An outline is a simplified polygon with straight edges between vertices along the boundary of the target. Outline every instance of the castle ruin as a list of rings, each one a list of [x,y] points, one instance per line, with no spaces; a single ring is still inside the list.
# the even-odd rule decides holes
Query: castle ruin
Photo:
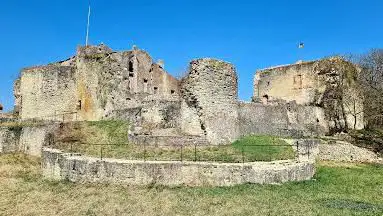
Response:
[[[338,71],[342,69],[338,60],[331,60],[329,66],[322,68],[318,61],[302,63],[257,71],[254,81],[254,96],[252,102],[243,102],[238,100],[238,79],[235,68],[232,64],[214,59],[206,58],[191,61],[187,75],[179,80],[165,71],[162,63],[155,63],[148,53],[135,47],[130,51],[116,52],[104,45],[94,46],[79,47],[75,56],[63,61],[46,65],[23,69],[20,77],[15,83],[14,91],[15,99],[15,112],[20,120],[36,119],[52,121],[94,121],[112,119],[129,121],[132,125],[129,135],[132,141],[137,143],[148,142],[159,142],[156,144],[183,144],[193,143],[218,145],[230,143],[242,136],[256,134],[296,137],[327,134],[337,128],[340,132],[346,125],[352,125],[352,118],[343,113],[332,116],[328,110],[341,106],[337,102],[329,103],[323,102],[326,95],[331,95],[339,75]],[[363,127],[363,118],[358,116],[356,124],[358,128]]]

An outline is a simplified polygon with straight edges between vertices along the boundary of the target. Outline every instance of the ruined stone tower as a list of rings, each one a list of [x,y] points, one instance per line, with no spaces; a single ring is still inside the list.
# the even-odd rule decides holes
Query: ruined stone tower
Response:
[[[238,108],[237,75],[234,67],[230,64],[222,61],[206,58],[208,59],[199,59],[191,62],[188,76],[182,80],[181,87],[182,96],[191,112],[196,114],[195,118],[199,121],[200,127],[209,142],[217,144],[224,143],[229,143],[237,138],[239,134],[238,123]]]

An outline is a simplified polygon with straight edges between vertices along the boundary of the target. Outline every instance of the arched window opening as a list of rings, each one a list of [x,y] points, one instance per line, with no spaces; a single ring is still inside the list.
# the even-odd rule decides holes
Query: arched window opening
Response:
[[[129,67],[128,68],[129,72],[134,72],[133,62],[130,61],[129,63]]]

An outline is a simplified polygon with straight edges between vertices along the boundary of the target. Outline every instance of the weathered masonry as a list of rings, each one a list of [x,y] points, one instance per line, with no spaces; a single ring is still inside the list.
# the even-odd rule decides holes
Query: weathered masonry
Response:
[[[161,66],[155,63],[146,52],[136,49],[124,52],[114,52],[106,46],[100,46],[79,47],[76,56],[64,61],[48,65],[23,69],[20,79],[15,84],[16,107],[21,119],[37,118],[44,119],[51,119],[58,114],[76,112],[78,116],[72,115],[67,115],[68,120],[99,120],[113,114],[119,110],[133,108],[148,101],[159,100],[171,101],[179,95],[179,82],[163,70]]]
[[[339,132],[347,128],[360,129],[364,128],[363,117],[363,99],[362,95],[358,90],[357,85],[353,82],[359,72],[357,66],[340,58],[333,58],[274,67],[257,71],[254,80],[254,89],[253,100],[267,104],[293,102],[305,106],[314,106],[323,109],[325,116],[325,121],[328,123],[330,131]]]
[[[128,133],[132,143],[141,144],[155,140],[158,145],[175,144],[228,144],[242,136],[252,134],[264,134],[280,136],[301,136],[320,135],[335,131],[340,131],[354,123],[357,128],[363,127],[363,117],[351,118],[350,111],[345,99],[355,95],[354,88],[349,88],[340,95],[335,93],[340,89],[341,72],[348,63],[338,59],[308,62],[258,71],[255,76],[254,99],[251,103],[238,101],[238,79],[235,67],[231,64],[217,59],[205,58],[192,60],[187,75],[179,80],[165,71],[162,63],[155,63],[148,53],[136,48],[128,51],[116,52],[105,45],[78,47],[75,56],[60,62],[24,69],[14,86],[15,104],[14,113],[19,120],[39,119],[46,121],[95,121],[107,119],[128,120],[132,126]],[[343,101],[343,106],[338,102]]]
[[[80,154],[66,153],[56,149],[44,148],[42,158],[42,166],[43,176],[48,179],[55,180],[67,180],[72,182],[87,183],[100,183],[130,185],[146,185],[189,186],[230,186],[238,184],[252,183],[265,184],[278,184],[290,181],[302,181],[311,179],[315,173],[315,166],[313,160],[298,161],[292,160],[269,162],[235,163],[184,162],[164,161],[138,161],[114,159],[108,159],[100,160],[96,158],[81,156]]]

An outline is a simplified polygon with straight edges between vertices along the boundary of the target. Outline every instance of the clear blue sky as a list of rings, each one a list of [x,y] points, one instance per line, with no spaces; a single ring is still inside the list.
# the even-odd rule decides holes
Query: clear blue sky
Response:
[[[372,48],[383,48],[383,0],[318,0],[314,1],[300,0],[235,1],[215,0],[139,0],[132,1],[121,0],[92,0],[92,11],[90,40],[91,44],[104,43],[117,50],[126,50],[131,48],[134,44],[150,53],[154,59],[163,59],[167,70],[175,76],[186,69],[191,58],[212,57],[231,62],[236,66],[239,77],[239,97],[244,100],[249,100],[252,95],[252,79],[256,69],[295,62],[299,59],[309,60],[336,54],[363,53]],[[13,104],[12,85],[21,68],[61,60],[73,55],[77,45],[84,44],[87,9],[87,0],[5,0],[0,3],[1,50],[0,55],[0,103],[4,104],[6,109],[11,109]],[[304,49],[299,51],[297,47],[300,40],[306,44]]]

